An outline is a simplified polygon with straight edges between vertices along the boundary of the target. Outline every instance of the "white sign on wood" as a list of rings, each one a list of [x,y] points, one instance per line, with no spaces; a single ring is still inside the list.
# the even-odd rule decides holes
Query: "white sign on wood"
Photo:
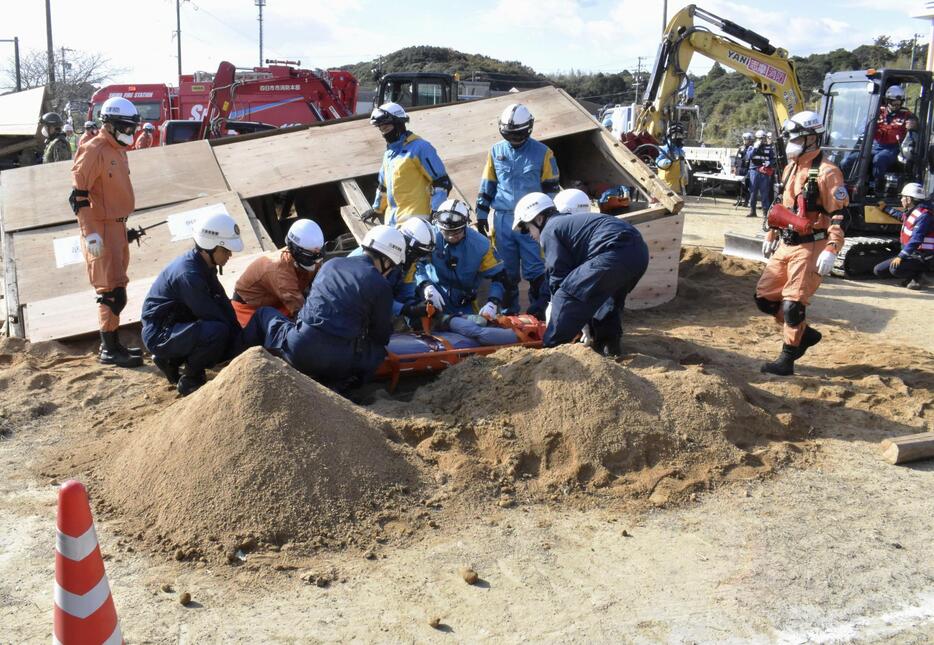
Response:
[[[79,235],[69,237],[53,239],[53,245],[56,267],[60,269],[67,266],[84,262],[84,259]]]
[[[230,215],[226,207],[223,203],[217,203],[203,207],[170,215],[167,219],[169,228],[173,242],[181,241],[192,238],[195,223],[201,218],[220,213]]]

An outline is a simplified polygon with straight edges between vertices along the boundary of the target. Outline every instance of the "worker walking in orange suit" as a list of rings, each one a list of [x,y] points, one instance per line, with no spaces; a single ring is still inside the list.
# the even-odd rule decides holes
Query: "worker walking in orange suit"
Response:
[[[141,133],[134,145],[134,149],[144,149],[152,147],[153,143],[153,136],[154,128],[153,124],[146,122],[143,127]]]
[[[78,219],[89,280],[97,293],[98,313],[101,336],[100,363],[127,367],[142,366],[142,350],[128,349],[120,343],[117,333],[121,313],[127,302],[129,251],[126,221],[136,206],[126,151],[133,142],[133,134],[138,126],[140,117],[134,105],[123,97],[113,97],[104,102],[101,111],[104,132],[79,148],[72,170],[73,189],[69,200]]]
[[[783,176],[784,191],[781,204],[773,205],[768,214],[768,230],[762,252],[769,260],[756,288],[755,301],[760,310],[775,317],[783,326],[783,348],[777,360],[762,365],[763,372],[781,375],[794,374],[794,362],[821,340],[821,333],[807,325],[805,318],[806,307],[822,281],[823,276],[829,275],[844,239],[842,227],[843,212],[850,201],[841,169],[823,158],[820,143],[824,128],[819,116],[812,111],[803,111],[794,115],[783,124],[783,135],[787,140],[786,151],[789,161]]]

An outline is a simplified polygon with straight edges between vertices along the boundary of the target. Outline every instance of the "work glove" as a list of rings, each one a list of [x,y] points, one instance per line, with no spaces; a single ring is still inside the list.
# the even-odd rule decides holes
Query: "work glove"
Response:
[[[826,276],[830,274],[833,267],[836,256],[836,254],[827,250],[821,252],[818,258],[816,266],[817,272],[822,276]]]
[[[427,317],[427,303],[423,302],[413,302],[402,307],[402,314],[406,317],[416,319]]]
[[[546,325],[549,325],[551,320],[552,308],[552,304],[553,303],[549,302],[546,308],[545,313],[545,321]]]
[[[894,268],[896,269],[900,266],[902,259],[900,256],[897,256],[891,260],[890,264],[890,268]]]
[[[96,233],[88,234],[85,238],[84,237],[86,250],[92,257],[97,258],[101,256],[103,248],[103,241],[100,235]]]
[[[364,223],[372,225],[377,225],[382,224],[382,215],[376,212],[374,209],[370,208],[360,214],[360,218]]]
[[[475,226],[477,231],[486,237],[489,237],[489,228],[487,219],[478,219]]]
[[[498,306],[493,301],[489,301],[479,310],[478,314],[483,317],[489,320],[496,318],[498,311]]]
[[[762,245],[762,254],[767,260],[774,254],[778,247],[780,242],[779,238],[769,239],[768,235]]]
[[[588,346],[592,345],[593,340],[593,336],[591,328],[589,323],[582,328],[581,333],[581,337],[580,342]]]
[[[444,308],[445,301],[440,291],[433,285],[429,284],[424,289],[423,295],[425,300],[431,303],[436,309],[441,310]]]

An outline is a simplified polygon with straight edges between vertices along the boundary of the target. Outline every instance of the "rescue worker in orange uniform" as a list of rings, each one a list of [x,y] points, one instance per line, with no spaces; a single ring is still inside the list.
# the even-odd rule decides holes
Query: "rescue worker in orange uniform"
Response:
[[[151,147],[153,143],[153,136],[154,128],[153,124],[146,122],[143,127],[142,132],[134,144],[134,149],[145,149]]]
[[[126,221],[135,208],[135,200],[126,151],[133,142],[133,135],[139,123],[140,117],[134,105],[123,97],[112,97],[102,105],[101,118],[104,132],[79,148],[72,170],[73,188],[69,201],[78,219],[89,280],[96,291],[101,338],[100,363],[125,367],[142,366],[142,351],[136,348],[128,349],[120,343],[117,333],[121,313],[127,302],[129,248]]]
[[[822,278],[830,273],[837,253],[843,247],[844,235],[841,225],[849,199],[842,172],[837,166],[824,159],[820,147],[824,127],[818,115],[811,111],[804,111],[794,115],[783,124],[783,136],[787,139],[786,152],[789,162],[783,177],[784,191],[781,202],[770,209],[768,217],[768,229],[762,252],[769,260],[756,288],[755,301],[760,310],[775,317],[783,326],[783,348],[777,360],[762,365],[763,372],[781,375],[793,375],[795,361],[804,355],[806,350],[821,341],[821,333],[806,324],[805,311],[810,299],[820,285]]]
[[[100,129],[98,124],[94,121],[85,121],[84,128],[84,132],[79,140],[78,145],[79,148],[97,135]]]
[[[232,301],[233,308],[242,327],[246,327],[258,307],[271,306],[292,319],[302,307],[309,287],[321,264],[324,235],[318,224],[309,219],[299,219],[290,227],[286,239],[286,248],[271,254],[260,256],[247,267],[236,283]]]

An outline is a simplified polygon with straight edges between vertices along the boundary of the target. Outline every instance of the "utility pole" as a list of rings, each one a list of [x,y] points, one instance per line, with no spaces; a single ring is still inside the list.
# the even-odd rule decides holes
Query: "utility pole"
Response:
[[[0,39],[0,42],[10,42],[14,44],[14,58],[16,81],[16,92],[22,91],[21,67],[20,63],[19,46],[18,37],[14,37],[13,39]]]
[[[180,8],[181,0],[176,0],[176,10],[177,28],[176,32],[177,48],[177,54],[178,72],[179,78],[182,74],[182,60],[181,41],[180,18]]]
[[[913,35],[911,55],[910,62],[910,70],[914,70],[916,51],[917,43],[917,39],[923,35],[915,33]]]
[[[263,66],[263,9],[266,4],[266,0],[254,0],[259,12],[258,18],[259,26],[259,66]]]
[[[50,0],[45,0],[46,10],[46,20],[47,42],[48,71],[49,85],[54,89],[55,80],[54,57],[54,48],[52,34],[51,11],[50,4]]]
[[[61,60],[62,72],[61,83],[64,88],[66,81],[66,69],[70,67],[66,62],[65,51],[74,52],[75,50],[68,48],[62,47],[60,48],[61,54]]]
[[[639,91],[642,69],[642,61],[648,57],[640,56],[637,59],[637,71],[635,77],[635,83],[634,102],[639,104]]]
[[[667,26],[667,4],[668,4],[667,0],[663,0],[663,5],[662,28],[662,33],[664,34],[666,30]]]

